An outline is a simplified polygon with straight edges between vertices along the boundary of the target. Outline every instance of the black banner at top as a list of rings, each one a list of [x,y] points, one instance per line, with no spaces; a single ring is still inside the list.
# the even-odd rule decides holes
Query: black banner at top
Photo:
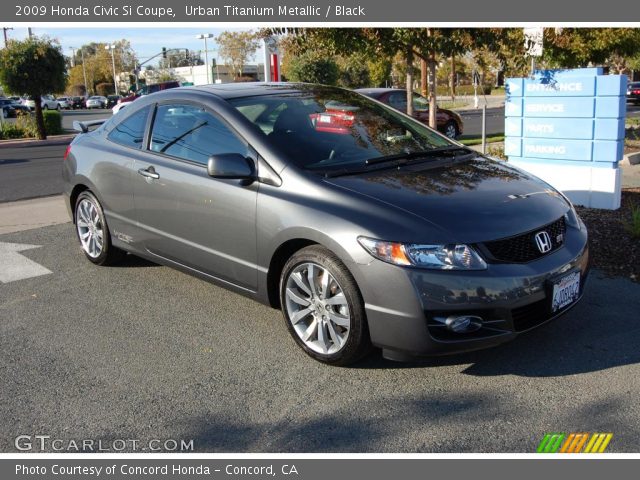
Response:
[[[628,1],[618,0],[590,3],[550,0],[537,0],[533,2],[517,2],[513,0],[459,0],[455,2],[400,0],[343,0],[336,2],[329,0],[263,0],[251,2],[232,0],[108,0],[104,2],[89,0],[16,0],[0,3],[0,17],[5,23],[22,22],[32,24],[36,22],[172,22],[211,22],[230,23],[234,22],[303,24],[341,23],[352,22],[359,23],[390,22],[461,23],[536,22],[573,24],[579,22],[590,22],[596,24],[607,22],[639,22],[640,15],[637,9],[630,9]]]

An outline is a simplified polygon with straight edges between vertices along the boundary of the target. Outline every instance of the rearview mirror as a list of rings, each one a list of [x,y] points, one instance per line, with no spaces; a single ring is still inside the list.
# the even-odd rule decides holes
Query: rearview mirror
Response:
[[[208,175],[214,178],[229,179],[253,179],[255,176],[255,168],[252,160],[238,153],[227,153],[225,154],[219,154],[211,155],[208,160],[207,169]]]

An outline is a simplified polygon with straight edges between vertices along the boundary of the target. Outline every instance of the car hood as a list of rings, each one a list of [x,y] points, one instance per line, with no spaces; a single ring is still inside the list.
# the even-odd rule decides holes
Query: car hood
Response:
[[[451,116],[454,116],[459,117],[459,114],[451,110],[438,107],[437,110],[438,112],[447,114]]]
[[[472,243],[508,237],[530,231],[555,221],[568,211],[569,205],[561,195],[541,180],[501,162],[476,157],[470,160],[454,162],[423,162],[398,169],[392,168],[359,174],[328,178],[326,182],[359,195],[369,197],[413,216],[417,216],[446,232],[453,242]],[[389,240],[406,241],[403,237]],[[427,241],[427,238],[413,241]]]

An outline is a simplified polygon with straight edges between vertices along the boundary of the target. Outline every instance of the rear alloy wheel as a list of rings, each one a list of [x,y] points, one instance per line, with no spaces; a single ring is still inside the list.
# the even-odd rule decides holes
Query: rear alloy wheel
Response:
[[[444,132],[445,136],[451,139],[455,139],[458,135],[458,131],[455,122],[451,121],[449,121],[445,126]]]
[[[369,352],[371,345],[365,317],[363,302],[355,281],[341,261],[331,251],[319,246],[312,246],[303,249],[293,255],[285,265],[280,284],[281,304],[287,326],[292,336],[308,355],[323,362],[336,365],[346,365],[354,362]]]
[[[99,265],[106,265],[114,263],[121,258],[123,252],[112,246],[110,235],[101,205],[95,196],[88,191],[80,193],[76,202],[74,217],[76,228],[76,232],[85,256],[92,262]]]

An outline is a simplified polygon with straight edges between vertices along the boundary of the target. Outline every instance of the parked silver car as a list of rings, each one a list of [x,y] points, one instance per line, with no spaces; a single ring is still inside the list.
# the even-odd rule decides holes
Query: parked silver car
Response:
[[[55,98],[51,95],[43,95],[41,98],[41,106],[42,110],[60,110],[60,105]],[[35,100],[31,97],[25,97],[23,100],[23,104],[31,110],[35,110]]]
[[[399,360],[415,355],[452,353],[497,345],[564,313],[580,299],[590,266],[586,229],[567,198],[540,180],[505,163],[492,160],[450,140],[403,113],[351,91],[315,85],[245,83],[172,89],[140,98],[92,132],[90,123],[76,125],[80,132],[67,151],[63,169],[66,201],[82,251],[92,263],[103,265],[120,260],[125,251],[188,272],[282,310],[290,334],[306,353],[322,362],[343,365],[356,361],[376,345],[386,357]]]
[[[107,107],[107,98],[103,96],[90,96],[86,101],[86,108],[89,109],[98,108],[103,109]]]
[[[70,109],[71,107],[71,100],[67,97],[58,97],[56,99],[61,109]]]

